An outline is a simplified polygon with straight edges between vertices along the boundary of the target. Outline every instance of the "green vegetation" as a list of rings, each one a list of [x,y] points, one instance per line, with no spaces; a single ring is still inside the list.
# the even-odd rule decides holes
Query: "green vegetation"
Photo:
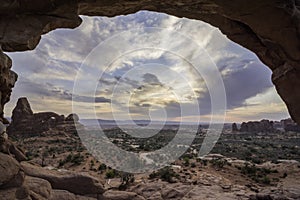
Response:
[[[121,172],[123,173],[120,173],[122,183],[121,184],[119,187],[120,190],[126,190],[124,189],[128,188],[129,185],[134,182],[135,179],[133,174],[129,173]]]
[[[175,178],[179,179],[179,175],[176,173],[174,171],[171,167],[167,167],[163,168],[156,172],[152,172],[149,176],[150,179],[159,178],[164,181],[171,183],[175,182]]]
[[[189,166],[190,162],[189,163],[189,158],[188,157],[184,157],[183,159],[184,163],[182,163],[186,166]]]
[[[107,171],[105,176],[108,180],[109,179],[117,177],[117,173],[116,170],[112,169],[111,169]]]
[[[98,167],[98,171],[103,171],[107,169],[107,166],[103,163]]]
[[[72,153],[70,153],[64,160],[60,160],[59,163],[59,167],[60,167],[66,164],[67,163],[71,163],[75,165],[80,165],[84,160],[84,156],[79,153],[75,154],[75,155]]]
[[[211,160],[210,161],[210,162],[214,168],[218,169],[222,169],[227,163],[227,160],[221,159],[213,159]]]
[[[271,183],[271,179],[267,176],[272,173],[278,173],[278,171],[277,170],[273,170],[266,168],[259,168],[257,167],[253,164],[246,163],[243,167],[239,167],[239,168],[241,171],[241,173],[246,175],[253,180],[258,183],[267,184],[267,185]],[[276,181],[278,179],[273,179],[273,181]]]

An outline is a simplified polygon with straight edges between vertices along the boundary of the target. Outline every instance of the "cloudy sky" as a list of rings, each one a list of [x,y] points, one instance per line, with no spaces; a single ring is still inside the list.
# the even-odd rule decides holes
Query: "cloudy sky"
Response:
[[[143,11],[130,15],[111,18],[103,17],[88,17],[82,16],[83,22],[80,27],[73,29],[58,29],[43,36],[41,41],[36,50],[16,53],[8,53],[13,60],[13,70],[19,74],[19,79],[13,91],[12,99],[5,108],[5,114],[9,116],[18,98],[22,96],[28,97],[34,112],[49,111],[54,111],[65,115],[72,112],[72,100],[76,111],[81,118],[122,119],[141,119],[197,121],[209,121],[211,117],[212,95],[216,94],[219,101],[226,104],[226,122],[237,122],[267,118],[276,120],[288,117],[286,107],[276,92],[271,82],[271,71],[259,61],[255,54],[232,42],[216,28],[200,21],[178,18],[164,14]],[[224,101],[221,95],[223,87],[226,95]]]

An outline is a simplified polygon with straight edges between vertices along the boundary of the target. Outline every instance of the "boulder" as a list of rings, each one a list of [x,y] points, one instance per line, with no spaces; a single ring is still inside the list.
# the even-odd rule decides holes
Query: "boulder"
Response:
[[[32,200],[29,195],[29,189],[26,187],[22,186],[22,187],[11,188],[7,189],[1,189],[0,192],[0,199],[3,200]]]
[[[6,154],[0,153],[0,188],[2,188],[6,186],[6,184],[10,184],[11,187],[12,183],[12,182],[15,177],[19,177],[19,175],[18,175],[21,169],[20,170],[20,165],[15,159],[10,156]]]
[[[0,152],[11,155],[19,162],[27,160],[27,158],[24,154],[24,151],[20,148],[18,147],[12,142],[6,138],[1,138],[0,136]]]
[[[255,195],[251,195],[249,199],[252,200],[272,200],[273,198],[268,194],[263,194],[259,193]]]
[[[21,162],[21,166],[22,166],[27,176],[28,175],[34,177],[36,177],[47,180],[51,185],[53,189],[66,190],[72,193],[80,195],[93,194],[101,194],[105,191],[104,190],[103,186],[98,182],[98,180],[88,175],[68,171],[64,172],[60,172],[55,170],[48,170],[31,164],[26,162]]]
[[[51,185],[49,182],[43,179],[38,178],[34,177],[26,176],[25,181],[25,185],[27,185],[30,191],[30,196],[33,196],[35,200],[36,199],[44,199],[46,200],[50,198],[51,194],[51,189],[52,191]]]
[[[21,169],[9,182],[2,186],[2,188],[9,188],[18,187],[22,186],[25,178],[25,174]]]
[[[78,195],[73,194],[65,190],[53,190],[50,198],[48,199],[53,200],[96,200],[96,198],[89,197]]]
[[[27,157],[25,155],[23,150],[15,145],[13,142],[8,141],[9,145],[9,153],[13,155],[17,161],[21,162],[22,161],[26,161],[27,159]]]
[[[0,136],[2,136],[3,138],[3,136],[6,131],[6,126],[2,123],[4,122],[0,121]]]

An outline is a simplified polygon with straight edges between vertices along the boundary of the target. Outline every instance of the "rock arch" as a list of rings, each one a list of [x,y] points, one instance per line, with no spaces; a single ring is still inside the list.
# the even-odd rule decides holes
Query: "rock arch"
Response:
[[[272,80],[275,85],[278,92],[286,104],[291,115],[294,120],[300,123],[300,26],[300,0],[294,0],[203,0],[102,0],[2,0],[0,7],[0,43],[3,51],[23,51],[34,49],[39,42],[41,35],[57,28],[74,28],[80,25],[81,21],[79,15],[100,16],[112,16],[128,14],[143,10],[162,12],[179,17],[183,17],[205,21],[220,29],[228,38],[252,51],[273,71]],[[17,78],[16,74],[10,70],[11,65],[11,61],[6,55],[1,52],[0,57],[0,95],[1,99],[0,106],[0,117],[3,118],[3,107],[9,100],[11,90]]]

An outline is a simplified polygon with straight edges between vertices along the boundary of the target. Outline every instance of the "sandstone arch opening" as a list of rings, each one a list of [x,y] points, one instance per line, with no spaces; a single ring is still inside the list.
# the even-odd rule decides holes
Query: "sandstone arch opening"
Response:
[[[160,198],[166,195],[171,198],[175,196],[199,199],[209,196],[213,198],[227,197],[231,199],[243,197],[251,199],[272,198],[299,198],[299,173],[299,163],[280,159],[294,159],[299,160],[299,134],[293,132],[285,134],[279,133],[272,142],[268,131],[263,137],[259,134],[236,134],[238,126],[232,126],[233,132],[229,134],[224,134],[224,139],[214,153],[229,153],[243,161],[225,158],[225,162],[212,162],[208,165],[223,168],[227,161],[231,164],[225,165],[226,172],[209,167],[209,173],[213,169],[213,174],[203,173],[210,159],[219,161],[225,157],[218,155],[212,155],[205,159],[199,158],[199,154],[191,160],[181,158],[179,162],[185,170],[180,172],[184,185],[159,182],[143,183],[130,192],[108,190],[98,181],[113,177],[115,172],[85,153],[77,136],[73,131],[78,119],[77,115],[71,115],[65,118],[54,113],[47,122],[53,122],[53,116],[62,125],[54,128],[65,128],[72,132],[48,132],[52,134],[40,137],[43,143],[30,138],[25,141],[17,141],[29,145],[25,148],[32,151],[26,155],[4,135],[5,126],[0,126],[0,166],[2,171],[0,197],[4,199],[33,198],[39,199],[40,195],[48,199],[55,199],[74,198],[82,199],[95,197],[107,199],[134,199]],[[24,51],[37,48],[41,35],[58,28],[74,28],[80,26],[81,20],[78,15],[101,16],[114,16],[135,13],[141,10],[154,11],[191,19],[202,20],[218,28],[233,41],[251,50],[269,67],[271,72],[264,66],[260,67],[260,75],[267,75],[267,86],[271,86],[270,75],[280,95],[285,102],[293,119],[299,123],[300,119],[299,94],[300,83],[299,78],[299,0],[293,0],[248,0],[244,1],[236,0],[229,1],[219,0],[180,1],[117,0],[108,1],[96,0],[47,0],[43,1],[35,0],[4,0],[0,6],[0,42],[2,50],[0,51],[0,117],[3,117],[3,107],[9,100],[17,76],[11,69],[12,61],[2,51],[7,52]],[[44,165],[47,158],[50,165],[62,167],[87,161],[81,165],[83,170],[89,170],[95,177],[80,175],[75,172],[60,173],[59,170],[50,171],[23,161],[35,155],[35,163]],[[54,84],[41,85],[38,81],[41,93],[45,93],[45,87],[52,90],[50,97],[54,94],[65,97],[71,95]],[[256,96],[247,100],[255,106],[255,102],[269,103],[268,99],[274,100],[274,91],[268,91],[262,96]],[[21,109],[21,113],[30,115],[29,120],[37,118],[42,119],[36,126],[44,127],[39,124],[45,124],[40,114],[34,115],[27,102],[24,98],[23,103],[25,111]],[[149,73],[143,75],[142,80],[156,86],[163,86],[161,78]],[[250,159],[254,163],[259,164],[249,168],[248,164],[242,165],[239,174],[235,165]],[[59,145],[62,150],[59,158],[53,148],[49,148],[49,144]],[[275,167],[276,171],[269,168],[261,168],[260,163],[273,160],[277,163],[266,162],[267,166]],[[56,79],[55,73],[44,73],[44,79]],[[249,131],[248,127],[258,125],[252,122],[246,123],[243,130]],[[258,140],[262,142],[255,147],[248,145],[250,140],[254,143]],[[151,145],[143,145],[140,149],[147,151],[151,150]],[[132,101],[140,106],[149,107],[147,103]],[[273,130],[268,121],[263,121],[262,124]],[[252,188],[254,182],[267,185]],[[149,195],[148,188],[160,188]],[[109,100],[104,97],[96,99],[101,103]],[[115,159],[127,162],[118,153]],[[141,97],[139,86],[135,93],[136,97]],[[85,96],[77,96],[78,100],[87,101]],[[37,73],[48,68],[44,67],[35,69]],[[224,145],[227,141],[233,141],[233,146]],[[176,103],[169,101],[171,108],[176,107]],[[274,190],[273,183],[278,184],[279,190]],[[198,144],[190,153],[195,155],[194,150],[198,150]],[[22,72],[18,82],[22,82],[22,76],[26,74]],[[132,151],[132,145],[132,140],[127,147]],[[53,137],[53,133],[58,137],[63,136],[62,140]],[[181,192],[188,185],[192,186],[186,191]],[[193,179],[194,174],[203,174],[206,176],[197,176]],[[13,93],[18,94],[18,84]],[[75,155],[69,152],[73,149],[77,151]],[[157,147],[161,146],[155,141],[153,146]],[[124,79],[134,85],[135,81]],[[116,136],[114,129],[109,134]],[[133,178],[125,175],[124,180]],[[253,65],[253,60],[249,60],[248,64]],[[283,138],[288,139],[287,147]],[[100,175],[98,171],[109,173]],[[25,126],[21,127],[22,131],[26,131]],[[17,124],[22,125],[22,118]],[[254,56],[254,64],[258,59]],[[243,172],[249,173],[247,178]],[[264,194],[256,193],[263,190]],[[60,31],[50,33],[55,35]],[[225,70],[223,74],[231,73]],[[252,187],[247,189],[246,184]],[[54,153],[49,158],[49,153]],[[59,102],[55,106],[60,107]],[[166,173],[171,172],[167,168]],[[254,174],[248,171],[258,172]],[[227,183],[227,179],[233,180]],[[145,188],[146,192],[140,192]],[[112,156],[108,159],[114,160]],[[53,54],[53,58],[58,56]],[[118,143],[118,139],[113,142]],[[264,158],[260,157],[264,153]]]
[[[113,18],[99,17],[89,17],[81,16],[83,20],[82,24],[74,30],[69,29],[57,30],[43,36],[35,51],[8,54],[13,60],[15,69],[19,75],[19,79],[14,90],[11,101],[6,107],[6,113],[10,114],[19,96],[27,96],[35,111],[53,111],[64,114],[72,113],[71,102],[72,98],[73,84],[80,66],[89,53],[101,43],[125,31],[134,30],[125,43],[119,40],[115,40],[116,53],[120,44],[134,46],[133,40],[144,40],[140,35],[147,32],[146,28],[153,27],[159,30],[150,34],[151,40],[144,41],[144,47],[151,46],[158,34],[164,29],[168,29],[178,32],[183,35],[175,38],[179,45],[185,48],[188,53],[197,51],[185,40],[184,35],[190,37],[192,42],[198,43],[199,48],[204,48],[218,68],[223,79],[227,95],[227,122],[239,122],[251,120],[259,120],[264,118],[279,120],[287,117],[286,109],[276,93],[271,81],[271,72],[254,54],[226,38],[219,29],[203,22],[184,18],[179,18],[156,12],[143,11],[135,14]],[[169,53],[178,50],[168,48],[175,39],[167,35],[161,35],[165,43],[164,50],[154,49],[155,50],[144,49],[129,53],[121,58],[105,73],[103,78],[100,77],[102,89],[98,91],[98,118],[109,120],[113,118],[109,110],[112,92],[116,84],[131,84],[131,87],[148,84],[145,90],[135,94],[132,104],[126,105],[136,115],[136,119],[148,119],[147,113],[150,105],[162,107],[173,113],[168,117],[169,121],[178,120],[179,115],[180,103],[168,94],[168,88],[173,87],[175,93],[180,91],[180,96],[192,96],[188,84],[190,84],[193,91],[200,93],[193,99],[185,99],[185,104],[190,105],[189,115],[181,116],[185,122],[193,122],[197,116],[194,112],[196,104],[200,102],[201,122],[208,122],[210,117],[210,108],[209,92],[195,68],[200,66],[192,66],[176,56]],[[143,73],[136,71],[129,77],[125,77],[127,72],[136,66],[141,66]],[[154,63],[167,66],[170,71],[152,66],[144,67],[148,63]],[[82,70],[86,73],[93,71],[94,76],[99,76],[100,72],[90,68]],[[82,106],[89,106],[87,96],[81,96]],[[85,113],[82,109],[82,118],[91,118],[92,113]],[[155,101],[154,92],[160,99],[165,95],[162,103]],[[125,115],[126,109],[119,107],[122,112],[118,112],[118,116]],[[160,120],[161,113],[157,111],[156,117],[151,120]],[[126,95],[121,92],[115,98],[119,100]],[[185,80],[181,79],[178,74],[185,76]],[[82,82],[87,84],[91,77]],[[152,86],[159,83],[162,87]],[[98,55],[104,59],[106,55]],[[84,86],[88,91],[89,85]],[[188,91],[183,93],[179,90]],[[117,117],[124,120],[124,117]]]
[[[256,53],[261,60],[273,71],[273,82],[276,86],[278,92],[285,102],[293,119],[299,122],[299,107],[298,103],[299,73],[299,5],[298,1],[291,0],[289,1],[266,1],[262,2],[258,1],[248,1],[244,2],[234,1],[227,2],[219,1],[180,2],[166,1],[162,2],[158,1],[151,2],[129,1],[115,1],[108,3],[97,1],[47,1],[43,2],[27,1],[21,3],[17,1],[13,3],[7,1],[1,6],[2,16],[1,20],[2,24],[3,35],[1,39],[1,46],[4,51],[22,51],[35,48],[39,41],[40,35],[57,28],[73,28],[79,25],[81,21],[77,14],[90,15],[114,16],[119,15],[133,13],[139,10],[149,10],[162,12],[181,17],[185,17],[193,19],[203,20],[217,27],[232,40],[251,50]],[[10,63],[4,55],[2,57],[4,72],[2,76],[3,82],[1,109],[9,99],[10,90],[13,85],[12,81],[8,81],[7,76],[14,76],[8,70]],[[15,13],[15,15],[8,14]]]

